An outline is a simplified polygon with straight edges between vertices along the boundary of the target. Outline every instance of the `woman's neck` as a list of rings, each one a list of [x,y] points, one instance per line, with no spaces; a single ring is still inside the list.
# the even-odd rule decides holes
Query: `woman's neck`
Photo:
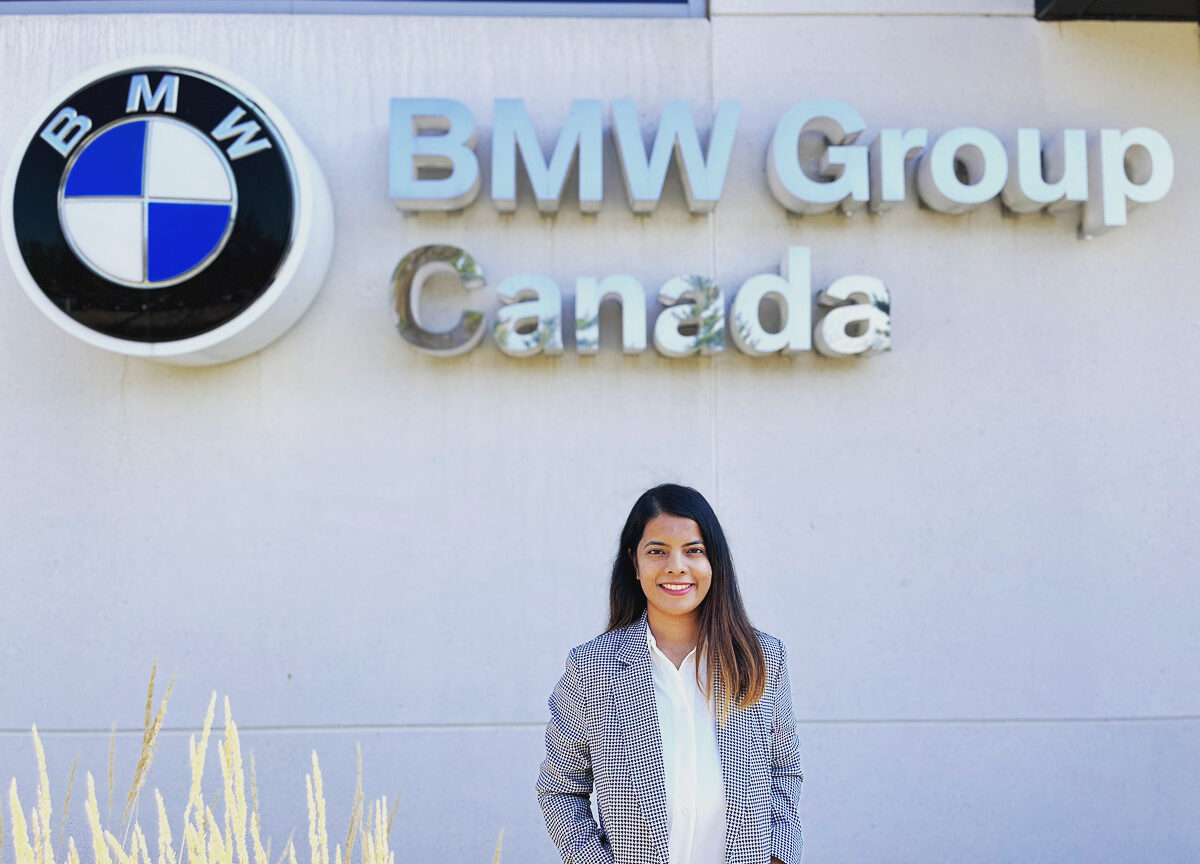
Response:
[[[699,634],[699,625],[698,616],[668,616],[658,615],[651,606],[648,611],[648,624],[657,644],[666,654],[668,648],[675,650],[683,650],[684,655],[697,645]]]

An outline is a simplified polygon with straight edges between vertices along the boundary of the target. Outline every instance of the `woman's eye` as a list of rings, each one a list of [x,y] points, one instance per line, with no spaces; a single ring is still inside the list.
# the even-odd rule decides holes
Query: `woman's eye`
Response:
[[[689,550],[689,551],[695,553],[704,554],[704,550],[702,548],[694,547]]]

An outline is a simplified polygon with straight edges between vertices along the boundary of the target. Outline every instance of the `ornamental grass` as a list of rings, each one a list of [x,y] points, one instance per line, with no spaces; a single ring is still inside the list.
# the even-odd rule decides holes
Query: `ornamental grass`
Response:
[[[192,783],[182,819],[182,840],[176,847],[166,807],[159,791],[154,789],[158,829],[152,845],[137,819],[137,805],[154,756],[174,678],[154,711],[156,665],[152,670],[145,708],[141,748],[120,825],[121,838],[102,826],[95,781],[90,771],[86,773],[87,797],[84,805],[90,832],[91,864],[272,864],[270,842],[263,843],[253,757],[250,753],[248,787],[238,730],[232,718],[228,697],[224,701],[224,738],[217,745],[223,788],[223,813],[218,817],[212,806],[204,803],[202,778],[217,699],[215,690],[210,700],[198,743],[194,734],[188,741]],[[35,806],[26,811],[19,800],[16,778],[12,779],[8,795],[10,826],[4,826],[4,813],[0,806],[0,863],[6,858],[5,833],[10,835],[17,864],[84,864],[74,837],[67,837],[65,856],[56,852],[51,823],[53,812],[44,749],[35,725],[32,734],[39,775]],[[345,846],[336,843],[332,864],[353,864],[355,851],[361,864],[396,864],[389,840],[396,809],[388,809],[386,795],[367,804],[362,790],[362,761],[359,749],[357,765],[358,776]],[[312,754],[312,773],[306,775],[309,864],[331,864],[326,827],[326,804],[316,750]],[[115,725],[110,736],[107,782],[107,813],[112,811],[114,781]],[[78,761],[77,757],[68,780],[57,843],[61,849]],[[275,864],[298,864],[296,847],[290,838]],[[499,864],[503,829],[494,854],[494,864]]]

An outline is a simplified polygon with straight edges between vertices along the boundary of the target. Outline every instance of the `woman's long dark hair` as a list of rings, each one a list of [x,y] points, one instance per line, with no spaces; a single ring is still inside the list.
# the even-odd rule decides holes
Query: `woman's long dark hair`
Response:
[[[610,620],[606,633],[636,622],[647,607],[646,596],[637,577],[634,557],[648,521],[662,514],[691,519],[698,525],[712,572],[709,591],[699,606],[699,653],[704,653],[711,674],[707,698],[714,699],[718,677],[725,684],[723,702],[717,709],[719,721],[724,724],[736,697],[740,707],[748,707],[761,699],[765,690],[766,670],[764,654],[746,613],[737,583],[732,557],[721,525],[707,500],[695,489],[674,484],[663,484],[647,490],[636,501],[621,533],[619,548],[613,564],[610,591]],[[697,663],[697,685],[701,685]]]

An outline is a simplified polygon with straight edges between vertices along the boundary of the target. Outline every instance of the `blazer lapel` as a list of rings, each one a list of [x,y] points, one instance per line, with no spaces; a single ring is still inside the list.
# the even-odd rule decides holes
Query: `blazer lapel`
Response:
[[[751,838],[743,829],[748,813],[747,791],[752,785],[751,773],[758,733],[753,709],[738,709],[735,701],[723,727],[714,716],[714,723],[720,756],[726,801],[726,861],[733,862],[750,858],[752,850],[742,849],[738,841],[748,842]],[[724,700],[725,688],[723,680],[718,678],[715,696],[714,714]]]
[[[662,753],[662,742],[652,680],[652,662],[646,637],[647,617],[644,611],[640,620],[626,629],[616,657],[625,666],[617,675],[615,682],[616,702],[622,727],[624,750],[631,780],[644,816],[652,834],[658,862],[666,864],[668,856],[667,817],[665,803],[665,780]]]

